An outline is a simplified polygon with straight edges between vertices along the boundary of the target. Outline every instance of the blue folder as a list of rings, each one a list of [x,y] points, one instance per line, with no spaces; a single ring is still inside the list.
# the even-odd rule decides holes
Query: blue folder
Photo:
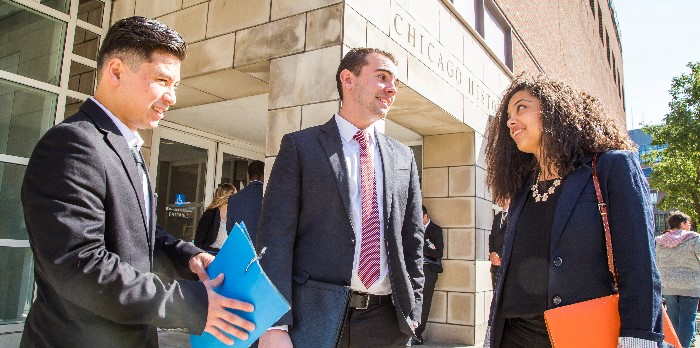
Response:
[[[247,231],[243,223],[236,223],[218,254],[206,270],[212,279],[219,274],[224,272],[224,280],[222,285],[214,289],[217,293],[230,298],[250,303],[255,306],[254,312],[232,311],[237,315],[256,324],[255,330],[249,333],[249,338],[244,341],[232,336],[234,343],[234,347],[248,347],[254,342],[283,315],[291,308],[289,304],[272,283],[262,269]],[[205,332],[201,336],[191,335],[190,341],[193,348],[216,347],[228,347],[209,333]]]

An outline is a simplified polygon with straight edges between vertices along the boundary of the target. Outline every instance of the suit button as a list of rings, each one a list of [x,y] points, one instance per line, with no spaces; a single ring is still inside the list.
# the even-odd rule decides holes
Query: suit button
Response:
[[[553,304],[556,306],[560,305],[562,301],[561,297],[559,296],[554,296],[552,300]]]
[[[348,240],[348,245],[353,246],[355,245],[355,239],[353,238]]]
[[[553,264],[557,267],[561,266],[563,262],[562,258],[560,257],[555,257],[553,261]]]

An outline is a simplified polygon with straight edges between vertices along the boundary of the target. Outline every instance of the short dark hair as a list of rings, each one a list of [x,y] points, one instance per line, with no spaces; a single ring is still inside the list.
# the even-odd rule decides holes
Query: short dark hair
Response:
[[[689,222],[690,220],[690,216],[679,211],[673,211],[668,218],[667,221],[671,230],[675,230],[680,229],[682,223],[685,222]]]
[[[257,160],[251,162],[248,166],[248,176],[251,178],[259,178],[264,176],[264,171],[265,163],[261,161]]]
[[[363,67],[369,64],[366,59],[367,56],[374,53],[384,56],[392,61],[397,66],[398,62],[392,53],[376,48],[353,48],[343,57],[339,65],[336,75],[337,87],[341,101],[343,98],[342,85],[340,77],[341,72],[346,69],[350,71],[356,76],[360,74]]]
[[[422,207],[423,215],[427,215],[428,213],[428,212],[427,208],[423,205]]]
[[[150,61],[154,52],[170,54],[182,61],[186,56],[187,45],[181,35],[161,22],[149,18],[138,16],[134,16],[119,20],[112,25],[106,35],[98,54],[97,61],[97,67],[98,79],[107,61],[114,57],[121,58],[131,69],[136,69],[141,62]]]

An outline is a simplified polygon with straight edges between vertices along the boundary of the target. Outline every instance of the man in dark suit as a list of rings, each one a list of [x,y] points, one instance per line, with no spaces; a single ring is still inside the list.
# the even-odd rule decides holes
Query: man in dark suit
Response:
[[[269,277],[294,308],[278,321],[279,326],[267,331],[260,339],[260,347],[291,347],[292,343],[286,330],[295,324],[292,313],[305,310],[292,301],[292,282],[316,281],[350,286],[352,293],[339,347],[403,347],[409,342],[420,319],[423,281],[423,228],[421,218],[421,197],[416,163],[410,148],[375,130],[375,122],[385,117],[395,99],[397,63],[391,54],[379,49],[352,49],[341,61],[336,77],[343,108],[325,124],[285,135],[269,179],[258,229],[257,248],[267,247],[267,252],[261,262]]]
[[[503,210],[496,214],[493,219],[491,231],[489,237],[489,259],[491,263],[490,271],[492,282],[492,289],[495,289],[500,268],[501,262],[501,257],[503,254],[503,249],[505,234],[507,228],[506,223],[509,201],[501,205]]]
[[[214,258],[191,244],[176,239],[155,225],[155,199],[139,149],[142,142],[136,129],[154,129],[166,110],[175,103],[175,89],[180,79],[180,65],[185,56],[186,45],[180,35],[161,23],[142,17],[131,17],[116,22],[107,33],[98,56],[98,79],[94,98],[87,99],[78,112],[47,132],[38,143],[29,160],[22,188],[24,214],[34,259],[36,299],[27,317],[21,343],[21,347],[154,347],[158,346],[156,328],[188,328],[193,333],[208,332],[225,342],[233,342],[223,332],[244,338],[255,326],[225,309],[252,310],[252,305],[223,297],[211,290],[223,281],[222,275],[210,281],[204,270]],[[159,266],[165,271],[187,277],[193,280],[168,281],[153,273]],[[160,264],[159,257],[169,262]],[[197,274],[203,282],[195,281]]]
[[[252,242],[255,243],[256,239],[256,231],[259,219],[262,204],[263,192],[264,162],[257,160],[251,162],[248,167],[248,176],[250,180],[249,184],[237,193],[229,197],[227,212],[226,230],[230,233],[235,223],[244,222]]]
[[[420,324],[416,330],[416,337],[412,341],[412,345],[423,345],[423,340],[422,335],[426,326],[431,306],[433,294],[439,273],[443,273],[443,269],[441,261],[443,256],[444,246],[443,231],[441,227],[433,222],[429,217],[427,208],[422,207],[423,215],[423,222],[425,231],[423,252],[424,256],[424,267],[425,283],[423,293],[423,304],[422,315]]]

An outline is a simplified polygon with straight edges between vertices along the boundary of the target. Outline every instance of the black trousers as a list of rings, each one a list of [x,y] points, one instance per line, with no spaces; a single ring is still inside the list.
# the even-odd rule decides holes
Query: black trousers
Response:
[[[496,266],[492,265],[491,264],[490,269],[492,284],[492,288],[495,292],[496,282],[497,284],[497,279],[500,268],[500,266]]]
[[[501,341],[500,348],[551,348],[551,345],[543,315],[524,318],[506,318]]]
[[[405,347],[409,345],[410,337],[401,332],[398,323],[394,306],[391,301],[376,305],[370,306],[366,309],[359,309],[349,308],[345,320],[342,330],[340,342],[337,347],[342,348],[390,347]]]
[[[416,330],[416,334],[422,341],[422,335],[425,329],[427,322],[430,310],[436,282],[438,277],[438,273],[434,272],[430,269],[429,265],[424,265],[424,269],[425,281],[423,292],[423,302],[422,309],[421,322]]]

